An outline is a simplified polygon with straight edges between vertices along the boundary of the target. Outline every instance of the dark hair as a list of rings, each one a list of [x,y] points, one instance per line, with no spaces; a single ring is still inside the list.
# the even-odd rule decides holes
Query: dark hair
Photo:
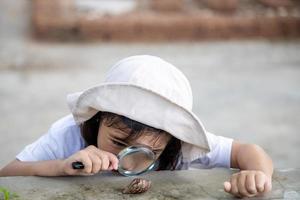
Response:
[[[119,129],[123,131],[130,131],[129,136],[124,141],[139,138],[143,134],[145,134],[144,130],[145,131],[157,134],[159,137],[159,134],[169,134],[162,130],[151,127],[136,121],[130,119],[124,116],[108,112],[99,112],[91,118],[80,125],[81,133],[87,144],[97,146],[98,129],[104,118],[105,118],[105,125],[111,127]],[[181,141],[173,136],[170,140],[162,153],[158,159],[159,162],[157,170],[174,170],[180,158],[181,150]]]

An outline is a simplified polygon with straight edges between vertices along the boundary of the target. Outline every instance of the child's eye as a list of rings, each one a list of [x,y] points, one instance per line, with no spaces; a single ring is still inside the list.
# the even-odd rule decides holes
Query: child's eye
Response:
[[[114,140],[113,139],[113,143],[118,146],[124,147],[128,146],[127,145],[118,141]]]

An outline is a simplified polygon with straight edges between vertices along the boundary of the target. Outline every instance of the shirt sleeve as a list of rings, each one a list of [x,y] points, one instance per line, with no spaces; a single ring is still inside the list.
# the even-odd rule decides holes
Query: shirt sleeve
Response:
[[[47,160],[64,159],[68,157],[81,149],[85,147],[85,142],[81,136],[79,127],[73,123],[73,118],[65,117],[52,125],[48,132],[33,143],[25,147],[16,157],[19,161],[40,161]]]
[[[199,167],[196,166],[198,165],[202,166],[200,168],[205,168],[223,167],[230,168],[231,158],[231,151],[233,139],[221,136],[218,136],[208,132],[206,134],[211,151],[205,155],[196,160],[192,161],[190,167],[192,167],[199,168]]]
[[[54,153],[57,148],[58,148],[56,142],[52,136],[51,138],[51,128],[47,133],[38,139],[38,140],[31,144],[26,146],[23,151],[20,152],[16,157],[18,160],[23,161],[34,161],[51,160],[56,159],[56,157]]]

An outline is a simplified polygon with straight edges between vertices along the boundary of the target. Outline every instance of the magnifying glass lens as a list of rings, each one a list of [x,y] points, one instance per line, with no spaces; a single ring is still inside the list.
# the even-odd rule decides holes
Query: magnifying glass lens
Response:
[[[119,160],[119,164],[118,171],[122,174],[126,176],[132,176],[141,174],[146,172],[152,170],[155,160],[155,156],[154,154],[149,148],[145,147],[140,147],[132,146],[127,148],[120,152],[118,156]]]
[[[143,171],[149,167],[153,162],[153,158],[147,154],[146,154],[143,152],[136,152],[131,154],[130,154],[123,157],[123,158],[120,162],[120,164],[124,170],[131,171],[135,173],[142,171]]]

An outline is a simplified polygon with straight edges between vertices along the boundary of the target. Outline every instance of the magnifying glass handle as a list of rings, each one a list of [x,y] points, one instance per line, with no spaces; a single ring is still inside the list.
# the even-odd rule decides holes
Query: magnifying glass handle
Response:
[[[72,168],[75,169],[84,169],[84,164],[81,162],[77,161],[72,163]]]

